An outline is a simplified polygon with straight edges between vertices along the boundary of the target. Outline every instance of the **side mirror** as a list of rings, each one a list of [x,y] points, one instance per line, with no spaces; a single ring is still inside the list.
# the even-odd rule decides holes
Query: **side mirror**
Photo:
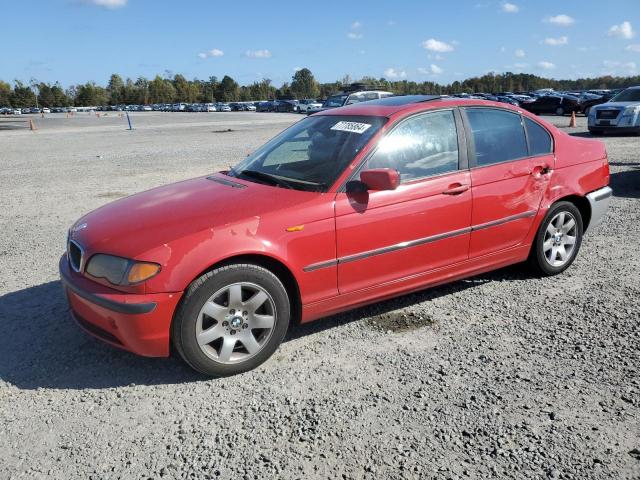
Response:
[[[400,184],[400,176],[397,170],[388,168],[382,168],[376,169],[363,170],[360,174],[360,181],[365,184],[369,190],[395,190]]]

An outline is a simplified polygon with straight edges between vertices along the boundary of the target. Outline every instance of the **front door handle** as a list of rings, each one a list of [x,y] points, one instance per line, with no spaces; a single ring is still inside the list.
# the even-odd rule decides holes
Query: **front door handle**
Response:
[[[465,184],[457,183],[453,183],[455,184],[450,185],[448,189],[442,192],[443,194],[448,195],[457,195],[462,193],[468,190],[469,186]]]

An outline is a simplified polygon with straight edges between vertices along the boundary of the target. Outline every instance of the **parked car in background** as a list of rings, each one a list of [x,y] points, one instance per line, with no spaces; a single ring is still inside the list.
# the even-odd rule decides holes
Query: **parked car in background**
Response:
[[[304,99],[299,101],[297,111],[301,113],[306,113],[308,109],[318,109],[322,108],[322,103],[314,99]]]
[[[275,106],[274,111],[279,112],[296,112],[298,107],[298,100],[277,100]]]
[[[626,89],[616,95],[607,102],[602,104],[591,107],[588,118],[588,131],[595,135],[606,133],[631,133],[640,134],[640,86],[634,86]]]
[[[46,114],[47,114],[51,113],[51,110],[49,108],[45,107],[41,109],[41,113]]]
[[[390,92],[378,90],[358,90],[359,86],[354,86],[352,91],[348,90],[331,96],[327,98],[320,108],[315,107],[307,109],[307,114],[311,114],[330,109],[362,102],[374,100],[393,96],[394,94]]]
[[[245,105],[245,110],[248,111],[256,111],[256,106],[252,103],[248,103],[246,104]]]
[[[608,102],[614,95],[613,93],[593,94],[587,93],[581,95],[580,99],[581,109],[582,113],[586,116],[588,116],[590,110],[593,106]]]
[[[578,98],[571,95],[553,94],[538,97],[535,101],[521,103],[521,107],[532,113],[539,114],[555,114],[560,116],[574,112],[580,112],[581,106]]]
[[[556,275],[569,268],[579,251],[584,234],[601,223],[611,197],[607,153],[602,142],[570,136],[538,117],[506,104],[476,100],[447,99],[402,95],[325,111],[295,123],[228,171],[164,186],[118,200],[83,216],[69,229],[66,253],[60,258],[59,271],[72,316],[85,331],[112,345],[144,356],[168,356],[173,347],[192,368],[211,376],[233,375],[257,367],[272,355],[283,340],[290,323],[303,323],[384,299],[525,261],[540,275]]]
[[[21,109],[15,108],[10,111],[10,113],[13,115],[21,115],[22,113]]]
[[[217,106],[217,110],[221,112],[231,112],[232,110],[229,104],[227,103],[219,103]]]
[[[259,102],[257,106],[256,107],[256,111],[259,112],[267,112],[271,111],[272,102],[268,101],[263,101],[265,102]]]

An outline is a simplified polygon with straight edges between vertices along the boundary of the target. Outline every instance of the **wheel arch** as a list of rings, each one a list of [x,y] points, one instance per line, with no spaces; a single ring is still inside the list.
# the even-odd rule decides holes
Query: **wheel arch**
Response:
[[[583,224],[583,233],[587,231],[589,225],[591,220],[591,207],[589,202],[586,197],[574,194],[570,194],[553,200],[553,205],[561,201],[566,201],[570,203],[574,204],[579,211],[581,215]]]
[[[268,270],[275,275],[281,281],[285,288],[289,297],[291,305],[291,323],[296,324],[300,322],[302,311],[302,305],[300,291],[296,277],[290,269],[282,262],[276,258],[268,255],[251,253],[234,255],[217,261],[198,273],[189,283],[190,284],[203,275],[211,271],[221,267],[233,264],[240,264],[245,263],[257,265]]]

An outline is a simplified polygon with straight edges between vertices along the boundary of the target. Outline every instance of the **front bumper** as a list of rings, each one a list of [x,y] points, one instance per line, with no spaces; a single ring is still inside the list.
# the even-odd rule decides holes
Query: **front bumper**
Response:
[[[588,227],[589,230],[596,227],[602,223],[612,197],[613,193],[612,189],[607,186],[586,195],[591,207],[591,218]]]
[[[589,125],[588,128],[590,132],[616,133],[622,134],[625,133],[636,133],[634,134],[640,133],[640,126],[614,126],[616,125],[611,126],[599,125]]]
[[[61,280],[68,300],[72,317],[84,331],[112,345],[143,356],[158,357],[165,357],[169,355],[170,327],[175,309],[183,292],[169,293],[137,294],[124,293],[101,285],[71,271],[66,253],[60,259],[59,268]]]

